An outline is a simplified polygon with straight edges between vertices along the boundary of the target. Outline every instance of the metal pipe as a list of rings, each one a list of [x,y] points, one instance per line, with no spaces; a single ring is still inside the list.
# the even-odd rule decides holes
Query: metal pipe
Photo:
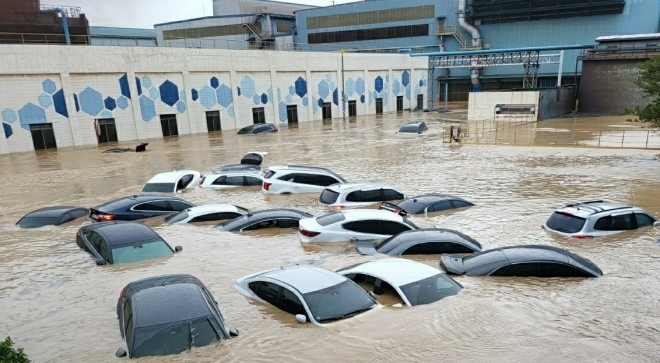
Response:
[[[342,104],[343,116],[344,122],[346,119],[346,100],[345,87],[344,66],[344,50],[342,50],[341,53],[342,59],[341,57],[342,65]]]
[[[472,38],[472,47],[480,47],[482,42],[481,35],[478,29],[473,25],[467,22],[466,17],[467,0],[458,0],[458,11],[457,13],[459,26],[467,31],[471,34]]]
[[[564,50],[560,51],[559,63],[558,78],[557,83],[557,87],[561,87],[562,81],[563,59],[564,60]]]
[[[64,28],[64,32],[66,43],[67,45],[71,45],[71,41],[69,31],[68,22],[66,14],[62,8],[54,8],[52,9],[46,10],[43,12],[55,12],[60,14],[62,18],[63,28]]]
[[[588,44],[582,44],[578,45],[548,46],[529,47],[497,49],[493,49],[469,51],[447,52],[413,53],[410,48],[399,49],[398,54],[408,54],[412,57],[439,56],[471,55],[488,54],[510,52],[544,51],[559,50],[584,49],[595,49],[596,45]]]

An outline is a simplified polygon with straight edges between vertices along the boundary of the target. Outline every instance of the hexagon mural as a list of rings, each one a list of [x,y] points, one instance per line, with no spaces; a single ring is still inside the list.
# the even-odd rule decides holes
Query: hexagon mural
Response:
[[[176,105],[177,111],[180,113],[182,113],[186,111],[186,106],[185,102],[181,101],[178,101]]]
[[[397,79],[395,79],[392,83],[392,91],[394,95],[398,95],[400,93],[401,89],[401,85]]]
[[[32,103],[28,103],[24,106],[17,112],[22,128],[29,131],[29,124],[47,123],[46,113],[44,109]]]
[[[365,103],[365,96],[363,95],[360,96],[360,101],[361,103]]]
[[[352,78],[348,78],[346,81],[345,90],[346,94],[350,96],[355,93],[355,82]]]
[[[338,89],[336,87],[333,92],[333,103],[336,105],[338,105],[339,101],[338,93]]]
[[[264,93],[264,94],[261,95],[261,102],[265,104],[269,103],[268,102],[268,98],[269,99],[268,95]]]
[[[113,111],[117,106],[117,104],[114,98],[110,97],[107,97],[104,101],[105,108],[110,111]]]
[[[11,123],[15,122],[18,118],[18,117],[15,111],[11,109],[7,108],[6,109],[2,111],[2,117],[3,121],[8,122],[6,123]]]
[[[257,94],[254,94],[252,98],[253,101],[255,105],[259,105],[261,102],[261,96]]]
[[[159,89],[155,88],[150,88],[148,92],[148,96],[153,100],[155,100],[159,99],[160,95]]]
[[[148,122],[153,119],[156,115],[156,110],[154,101],[149,98],[145,95],[139,96],[139,102],[143,121]]]
[[[191,96],[193,101],[197,101],[199,97],[198,91],[196,89],[192,89],[191,92]]]
[[[217,89],[219,86],[219,82],[218,78],[214,77],[213,76],[210,80],[210,84],[213,89]]]
[[[130,87],[129,87],[127,74],[124,74],[123,76],[119,78],[119,83],[121,95],[127,98],[127,99],[131,99]]]
[[[39,95],[38,100],[40,106],[44,108],[47,108],[51,106],[52,104],[52,98],[49,94],[43,93]]]
[[[233,118],[234,116],[234,108],[235,107],[231,106],[227,108],[227,113],[229,117]]]
[[[122,96],[118,98],[116,102],[118,107],[123,110],[125,110],[127,107],[128,109],[128,101],[126,97]]]
[[[383,78],[381,76],[377,76],[375,80],[374,88],[378,93],[382,92],[384,86],[383,82]]]
[[[319,108],[316,98],[312,97],[312,101],[313,113],[316,114],[318,112]]]
[[[168,105],[168,106],[172,107],[180,100],[178,87],[172,82],[168,80],[164,81],[159,87],[161,101]]]
[[[4,133],[6,138],[8,139],[9,138],[13,135],[13,130],[11,126],[11,125],[8,124],[3,122],[2,124]]]
[[[402,75],[402,83],[404,87],[407,87],[410,83],[410,75],[407,70],[405,70]]]
[[[308,105],[308,96],[306,96],[302,98],[302,102],[304,107],[307,107]]]
[[[365,83],[363,79],[362,78],[358,78],[355,83],[355,91],[360,95],[362,95],[364,93],[365,89]]]
[[[299,77],[295,82],[295,87],[296,93],[300,98],[304,97],[307,93],[307,84],[305,80],[301,77]]]
[[[138,94],[138,96],[142,95],[142,86],[140,78],[136,77],[135,76],[136,83]]]
[[[57,91],[57,87],[55,82],[49,79],[47,79],[42,82],[42,87],[43,91],[50,95],[51,95]]]
[[[61,115],[68,118],[69,116],[64,93],[63,89],[59,89],[52,97],[53,97],[53,101],[54,107],[56,112]]]
[[[279,118],[281,122],[286,122],[288,118],[287,115],[287,104],[284,102],[279,102]]]
[[[202,106],[208,110],[212,109],[217,105],[219,105],[226,109],[230,107],[233,102],[232,90],[228,84],[223,83],[219,77],[214,76],[208,79],[210,81],[199,90],[195,89],[192,90],[192,101],[199,101]],[[183,106],[177,105],[177,109],[183,109]],[[183,96],[180,101],[184,101]],[[239,89],[237,86],[237,92]]]
[[[143,77],[141,81],[142,81],[142,86],[145,88],[151,88],[152,86],[152,82],[150,78],[146,76],[144,77]]]
[[[290,85],[288,91],[289,91],[289,95],[293,96],[295,93],[295,87],[292,85]]]
[[[293,99],[292,95],[286,95],[285,99],[286,103],[293,103]]]
[[[181,101],[185,102],[186,100],[186,95],[185,90],[181,90],[179,93],[179,97],[180,101]]]
[[[231,90],[227,85],[223,84],[216,90],[218,104],[225,108],[229,107],[233,102],[233,98]]]
[[[239,88],[237,85],[237,92],[238,96],[241,96],[242,93],[241,92],[240,86]]]
[[[113,115],[111,111],[107,110],[103,110],[99,115],[100,118],[113,118]]]
[[[240,91],[244,96],[248,98],[252,98],[255,95],[256,91],[256,86],[254,80],[248,76],[245,76],[240,82]]]
[[[92,116],[95,116],[102,111],[104,107],[101,93],[87,86],[79,95],[79,99],[81,104],[82,111]]]
[[[216,91],[207,85],[206,85],[200,90],[199,95],[200,102],[205,108],[210,109],[216,104]]]
[[[318,85],[319,96],[323,97],[321,98],[326,98],[329,96],[330,92],[330,88],[329,84],[326,80],[322,80]]]

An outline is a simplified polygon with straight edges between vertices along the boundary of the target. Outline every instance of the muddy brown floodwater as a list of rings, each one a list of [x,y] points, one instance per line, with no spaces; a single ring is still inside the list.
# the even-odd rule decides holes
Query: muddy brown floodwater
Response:
[[[220,135],[198,135],[169,140],[150,140],[148,153],[103,154],[97,149],[73,150],[0,156],[0,236],[0,336],[10,335],[34,362],[118,362],[114,350],[123,346],[114,309],[121,289],[132,280],[168,273],[188,273],[199,277],[216,297],[229,325],[240,329],[240,337],[173,356],[139,359],[145,362],[407,362],[416,361],[511,362],[607,361],[614,362],[659,362],[660,356],[660,229],[645,229],[592,240],[579,240],[550,235],[539,228],[555,207],[568,202],[608,198],[640,206],[660,217],[660,158],[657,151],[554,148],[441,144],[439,113],[408,114],[362,117],[354,121],[310,122],[269,135],[237,136],[233,130]],[[216,166],[237,162],[247,150],[269,151],[264,166],[291,163],[329,167],[349,180],[385,181],[401,187],[408,195],[430,192],[454,193],[474,202],[477,206],[452,213],[410,218],[419,225],[448,227],[467,233],[481,242],[485,249],[520,244],[545,244],[566,248],[594,261],[606,274],[599,279],[558,279],[457,277],[465,288],[457,295],[429,305],[407,308],[389,307],[326,327],[296,324],[294,317],[240,295],[233,286],[238,277],[264,269],[307,262],[332,270],[370,258],[357,256],[349,246],[303,248],[293,232],[237,234],[216,231],[209,226],[164,226],[159,219],[146,222],[173,245],[182,245],[185,251],[172,257],[135,264],[99,266],[74,243],[75,232],[85,221],[34,230],[21,230],[13,225],[24,213],[42,206],[68,204],[90,206],[137,192],[154,173],[184,168],[205,171]],[[264,196],[258,189],[215,191],[196,188],[185,191],[181,196],[195,203],[233,203],[256,210],[275,207],[291,207],[317,214],[325,211],[316,202],[317,195]],[[405,120],[423,118],[431,131],[418,137],[395,134]],[[436,267],[439,256],[421,256],[415,259]]]

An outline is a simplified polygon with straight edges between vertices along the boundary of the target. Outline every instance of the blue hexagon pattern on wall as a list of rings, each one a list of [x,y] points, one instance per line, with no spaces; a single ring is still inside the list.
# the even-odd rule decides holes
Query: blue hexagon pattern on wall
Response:
[[[158,100],[160,96],[160,93],[158,88],[150,88],[148,91],[148,96],[153,100]]]
[[[410,75],[406,69],[402,74],[402,84],[406,87],[409,85],[410,81]]]
[[[308,96],[304,96],[306,97],[303,97],[302,102],[304,107],[307,107],[308,105]]]
[[[186,111],[186,106],[185,102],[181,101],[178,101],[176,105],[177,111],[180,113],[182,113]]]
[[[150,88],[152,87],[152,83],[151,79],[147,76],[146,76],[142,78],[142,86],[145,88]]]
[[[365,89],[365,83],[364,81],[361,77],[357,79],[355,83],[355,89],[357,93],[357,94],[361,95],[364,93]]]
[[[365,96],[363,95],[360,96],[360,101],[361,103],[365,103]]]
[[[18,117],[15,111],[11,109],[7,108],[6,109],[2,111],[2,115],[3,121],[7,122],[8,123],[12,123],[16,121]]]
[[[383,79],[381,76],[377,76],[375,80],[374,88],[378,93],[382,92],[384,86],[383,83]]]
[[[294,102],[293,101],[292,95],[286,95],[285,99],[286,103],[290,104]]]
[[[233,102],[233,98],[231,90],[227,85],[223,84],[216,90],[217,96],[217,102],[222,106],[225,108],[229,107]]]
[[[197,101],[199,97],[198,91],[197,90],[193,88],[191,91],[191,96],[193,101]]]
[[[44,92],[51,95],[56,92],[57,88],[56,83],[53,81],[49,79],[47,79],[42,82],[42,88]]]
[[[127,107],[128,109],[128,101],[126,97],[122,96],[120,96],[116,101],[117,105],[120,109],[125,110]]]
[[[287,109],[287,104],[284,102],[279,102],[279,117],[280,121],[284,122],[288,120]]]
[[[199,97],[201,105],[207,109],[211,109],[216,103],[216,94],[215,90],[207,85],[206,85],[201,88],[201,89],[199,93]]]
[[[321,80],[318,85],[319,96],[323,98],[325,98],[329,96],[330,92],[330,88],[329,83],[325,80]]]
[[[59,89],[52,97],[53,97],[53,101],[54,107],[56,112],[61,115],[68,118],[69,116],[65,98],[64,91],[63,89]]]
[[[110,111],[113,111],[117,106],[117,104],[114,98],[110,97],[107,97],[104,101],[105,108]]]
[[[256,86],[254,80],[248,76],[245,76],[240,82],[240,91],[238,91],[248,98],[252,98],[255,95],[256,91]]]
[[[7,139],[11,137],[13,134],[13,130],[11,126],[11,125],[8,124],[3,122],[2,125],[3,125],[3,129],[5,136]]]
[[[154,101],[144,95],[139,97],[139,102],[143,121],[148,122],[156,116],[156,112],[155,105]]]
[[[167,80],[161,84],[159,88],[161,101],[168,105],[168,106],[172,107],[179,101],[180,97],[178,88],[175,84],[168,80]]]
[[[400,84],[398,80],[396,79],[395,79],[392,84],[392,91],[394,95],[398,95],[401,89],[400,88]]]
[[[292,85],[290,85],[289,88],[289,95],[293,96],[295,93],[295,87]]]
[[[217,89],[219,86],[219,82],[218,78],[214,76],[210,80],[210,84],[213,89]]]
[[[238,96],[241,96],[242,93],[240,87],[237,86],[237,92]]]
[[[268,102],[268,98],[269,99],[268,95],[264,93],[264,94],[261,95],[261,102],[265,104],[269,103]]]
[[[127,99],[131,99],[130,87],[129,87],[127,74],[124,74],[123,76],[119,78],[119,83],[121,95],[127,98]]]
[[[135,76],[136,84],[137,88],[138,96],[142,95],[142,86],[140,78],[136,77]]]
[[[295,82],[295,87],[296,93],[300,98],[304,97],[307,93],[307,85],[305,80],[301,77],[299,77]]]
[[[87,87],[80,93],[79,97],[81,105],[81,109],[86,113],[92,116],[95,116],[102,111],[104,107],[101,93],[89,87]]]
[[[50,107],[52,104],[52,96],[46,93],[43,93],[38,96],[38,102],[41,107],[46,108]]]
[[[255,105],[259,105],[261,103],[261,99],[260,95],[256,94],[254,94],[252,98],[253,101]]]
[[[113,118],[113,115],[111,111],[107,110],[103,110],[99,115],[100,118]]]
[[[231,106],[227,108],[227,113],[229,117],[233,118],[234,116],[234,108],[235,107]]]
[[[335,88],[333,92],[333,103],[336,105],[338,105],[339,100],[338,93],[338,88]]]
[[[348,78],[350,79],[346,80],[345,89],[346,94],[350,96],[355,93],[355,83],[353,79],[352,78]]]
[[[29,131],[29,125],[32,124],[43,123],[47,123],[46,115],[44,109],[32,103],[28,103],[18,111],[18,115],[22,128]]]

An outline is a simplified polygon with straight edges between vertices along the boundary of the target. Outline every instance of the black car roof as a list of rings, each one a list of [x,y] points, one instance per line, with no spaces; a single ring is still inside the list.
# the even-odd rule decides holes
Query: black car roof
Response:
[[[79,209],[87,209],[83,207],[67,206],[53,206],[51,207],[47,207],[36,210],[28,213],[23,218],[35,217],[42,218],[58,218],[64,214],[72,210]]]
[[[204,285],[194,276],[187,274],[171,274],[167,275],[163,275],[145,278],[131,282],[123,289],[122,295],[127,298],[142,290],[157,286],[171,285],[185,283],[193,283],[203,287]]]
[[[194,283],[179,283],[168,285],[159,285],[144,289],[132,295],[132,305],[135,312],[134,319],[134,328],[152,326],[192,319],[212,315],[212,314],[205,297],[200,287]]]
[[[447,200],[460,200],[472,204],[468,201],[462,198],[453,195],[445,194],[425,194],[410,198],[399,203],[398,206],[404,210],[409,213],[414,214],[422,210],[431,204]]]
[[[107,222],[97,223],[81,228],[86,232],[93,230],[101,234],[109,246],[113,246],[141,242],[149,240],[160,239],[159,235],[149,227],[139,222],[129,222],[118,221],[114,222]]]
[[[455,230],[440,228],[424,228],[420,229],[410,230],[401,232],[385,240],[376,246],[376,249],[381,253],[386,253],[398,246],[409,241],[414,241],[417,243],[424,243],[428,241],[434,241],[443,240],[449,242],[456,242],[468,245],[475,250],[480,251],[482,246],[475,240],[469,236]]]
[[[102,211],[101,208],[107,211],[110,211],[136,204],[138,203],[156,200],[171,200],[182,201],[191,204],[193,204],[183,199],[178,197],[161,194],[138,194],[136,195],[128,196],[116,199],[99,205],[92,208],[94,209]]]
[[[280,208],[272,209],[252,212],[247,214],[217,225],[216,228],[224,230],[231,230],[239,227],[243,225],[264,219],[280,217],[307,218],[312,217],[312,215],[308,213],[294,209]]]

